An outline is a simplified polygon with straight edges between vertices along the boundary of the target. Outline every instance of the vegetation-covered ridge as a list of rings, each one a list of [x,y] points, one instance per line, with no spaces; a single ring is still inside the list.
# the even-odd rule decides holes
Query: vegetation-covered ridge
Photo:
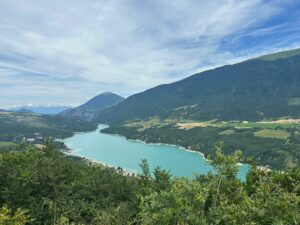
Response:
[[[49,115],[40,115],[29,113],[5,112],[0,112],[0,142],[14,142],[19,143],[24,141],[27,142],[42,144],[47,137],[60,138],[64,138],[72,136],[76,132],[81,132],[88,131],[96,129],[96,124],[91,123],[82,121],[77,119],[72,119],[59,116]]]
[[[297,49],[285,51],[280,52],[266,55],[259,57],[256,59],[265,60],[274,60],[283,59],[295,56],[300,55],[300,48]]]
[[[273,121],[248,122],[246,121],[220,121],[216,120],[206,121],[195,121],[170,119],[162,120],[158,118],[153,118],[148,120],[141,120],[129,121],[121,125],[114,125],[101,131],[105,133],[120,134],[129,139],[138,139],[150,143],[163,143],[177,145],[184,147],[191,150],[203,152],[205,156],[210,155],[215,158],[214,146],[219,143],[223,143],[223,152],[226,154],[232,154],[236,149],[240,149],[246,157],[253,157],[258,165],[270,167],[273,169],[284,169],[288,167],[300,166],[300,120],[284,119]]]
[[[101,225],[170,225],[179,224],[183,225],[228,224],[300,224],[300,169],[296,168],[281,173],[274,171],[268,171],[257,169],[253,164],[245,183],[235,177],[238,170],[237,162],[241,159],[240,151],[228,156],[224,156],[218,147],[212,164],[217,172],[216,174],[200,175],[192,179],[171,177],[169,173],[157,167],[152,174],[145,159],[141,164],[143,173],[135,177],[123,176],[121,169],[117,170],[89,163],[81,159],[67,156],[53,147],[51,143],[47,143],[45,149],[37,149],[30,146],[19,145],[7,150],[0,149],[0,224],[19,225],[31,224],[60,225],[70,224],[79,225]]]
[[[94,97],[85,103],[75,108],[69,109],[66,110],[60,113],[60,115],[70,118],[79,119],[89,121],[94,120],[97,115],[104,109],[110,106],[115,105],[122,101],[124,98],[116,94],[108,92],[106,92]]]
[[[174,118],[179,119],[201,120],[205,121],[215,119],[228,121],[235,120],[259,121],[264,119],[273,120],[286,116],[294,118],[298,118],[300,114],[300,88],[300,50],[293,50],[295,51],[282,52],[250,60],[233,65],[229,65],[195,74],[180,81],[165,85],[161,85],[129,97],[117,105],[108,108],[99,113],[97,121],[104,122],[111,124],[122,123],[129,120],[142,119],[146,119],[156,116],[162,119]]]

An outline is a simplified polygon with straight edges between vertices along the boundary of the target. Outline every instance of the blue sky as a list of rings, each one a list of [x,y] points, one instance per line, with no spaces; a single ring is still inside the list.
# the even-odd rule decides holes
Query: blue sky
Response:
[[[0,108],[29,104],[38,105],[77,105],[102,92],[111,91],[124,96],[128,96],[160,84],[176,81],[197,72],[229,63],[233,63],[262,54],[300,47],[300,4],[298,0],[145,0],[58,0],[0,0]]]

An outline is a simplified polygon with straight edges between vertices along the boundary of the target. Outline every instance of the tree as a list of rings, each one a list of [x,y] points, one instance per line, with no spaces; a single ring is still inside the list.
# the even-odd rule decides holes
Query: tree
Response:
[[[5,205],[1,208],[0,209],[0,224],[3,225],[24,225],[30,222],[29,216],[27,215],[26,211],[22,210],[23,209],[18,209],[14,212]]]

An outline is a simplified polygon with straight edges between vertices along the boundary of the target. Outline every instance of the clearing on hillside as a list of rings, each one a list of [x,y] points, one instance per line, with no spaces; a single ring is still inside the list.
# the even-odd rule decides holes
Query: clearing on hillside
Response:
[[[258,131],[254,133],[255,136],[265,138],[272,138],[287,139],[290,135],[290,133],[286,131],[282,130],[274,130],[268,129],[264,129],[259,131]]]

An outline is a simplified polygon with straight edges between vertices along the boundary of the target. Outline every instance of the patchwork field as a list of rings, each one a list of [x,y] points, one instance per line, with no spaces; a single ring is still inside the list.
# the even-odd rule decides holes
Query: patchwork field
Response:
[[[255,128],[260,129],[284,129],[296,127],[300,127],[300,119],[282,119],[271,121],[260,121],[256,122],[240,121],[219,121],[215,120],[205,121],[199,121],[179,120],[171,119],[163,120],[158,118],[155,118],[147,120],[129,121],[122,126],[139,128],[142,131],[150,128],[168,126],[174,126],[178,129],[189,130],[198,127],[217,127],[224,128],[247,129]]]
[[[300,105],[300,98],[291,98],[288,103],[290,105],[295,105],[293,106],[297,105]]]
[[[123,126],[128,127],[136,128],[140,131],[143,131],[147,129],[157,127],[157,128],[165,126],[176,123],[177,120],[173,120],[169,119],[163,120],[156,118],[152,118],[154,119],[144,120],[131,121],[129,122],[124,124]]]

